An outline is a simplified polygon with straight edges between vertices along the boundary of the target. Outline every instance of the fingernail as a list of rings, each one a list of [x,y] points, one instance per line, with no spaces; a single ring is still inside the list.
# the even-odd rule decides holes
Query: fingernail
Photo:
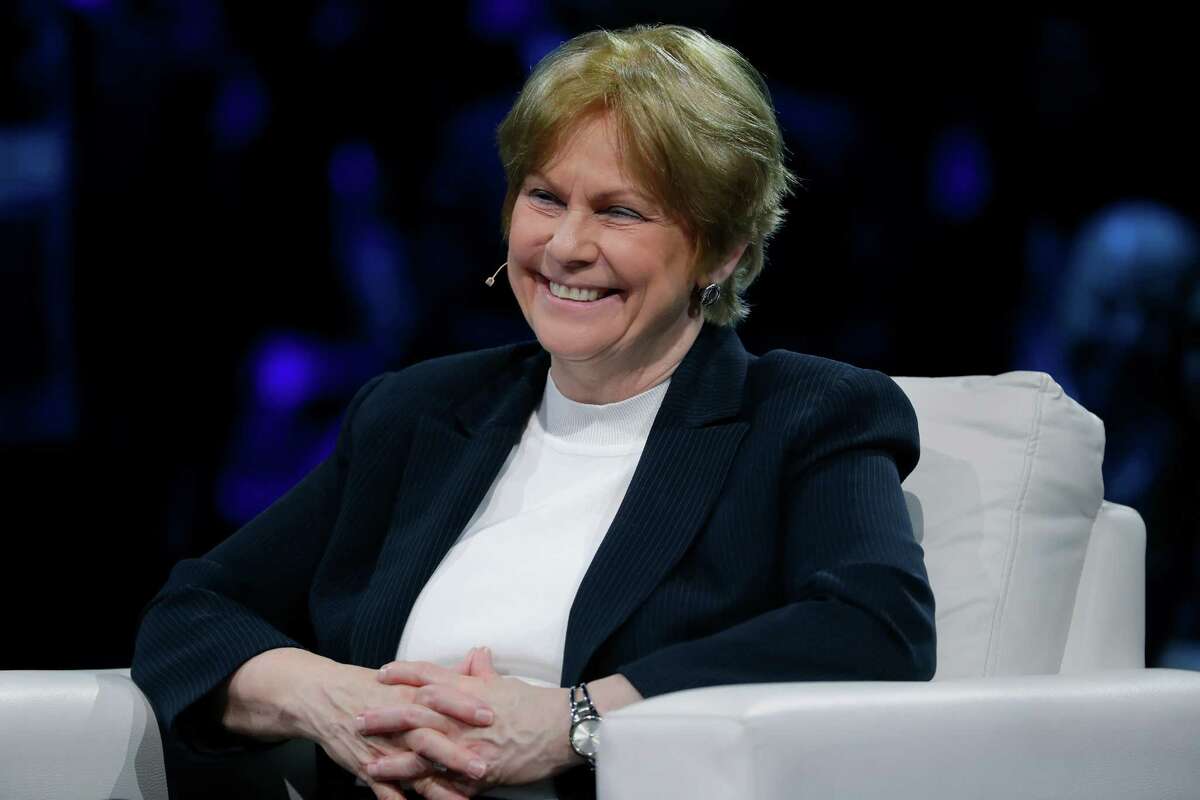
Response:
[[[374,777],[378,774],[379,770],[379,766],[377,762],[373,762],[367,765],[367,770],[368,774]]]
[[[481,760],[476,759],[471,761],[468,765],[468,772],[476,779],[482,778],[486,772],[486,764]]]
[[[484,646],[482,649],[485,655],[490,659],[492,656],[492,652],[489,647]]]
[[[364,715],[356,715],[354,718],[354,722],[356,727],[359,732],[363,731],[366,727],[366,721]]]
[[[388,665],[384,664],[379,670],[379,677],[386,677],[388,670]]]
[[[494,718],[494,715],[492,711],[488,709],[480,709],[476,711],[475,717],[477,722],[481,724],[491,724]]]

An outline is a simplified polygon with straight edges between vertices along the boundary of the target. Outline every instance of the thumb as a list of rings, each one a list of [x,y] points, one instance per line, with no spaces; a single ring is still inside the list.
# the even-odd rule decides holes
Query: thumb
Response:
[[[477,677],[493,677],[499,675],[494,665],[490,648],[486,647],[478,647],[473,650],[469,662],[469,675]]]

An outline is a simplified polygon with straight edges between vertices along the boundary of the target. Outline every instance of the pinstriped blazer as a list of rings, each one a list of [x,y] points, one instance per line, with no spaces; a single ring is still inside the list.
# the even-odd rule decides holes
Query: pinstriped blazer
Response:
[[[934,599],[900,486],[920,458],[916,414],[899,385],[880,372],[789,350],[750,356],[732,330],[705,325],[671,380],[625,497],[577,592],[570,614],[562,670],[562,686],[621,672],[645,697],[706,685],[775,681],[842,680],[929,680],[935,671]],[[166,732],[188,747],[199,740],[236,749],[261,746],[229,737],[196,712],[199,701],[253,655],[275,647],[303,647],[344,663],[376,668],[393,658],[405,623],[418,594],[486,494],[543,393],[550,355],[532,341],[426,361],[373,379],[358,391],[344,416],[335,452],[275,503],[206,555],[180,562],[142,614],[131,671]],[[586,769],[575,769],[556,779],[560,797],[591,797],[595,788]],[[353,780],[318,749],[322,777],[332,796]]]

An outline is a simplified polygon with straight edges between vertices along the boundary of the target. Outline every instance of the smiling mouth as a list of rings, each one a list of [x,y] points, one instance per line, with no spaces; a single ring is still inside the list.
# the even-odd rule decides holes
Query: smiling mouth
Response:
[[[616,289],[601,287],[582,288],[578,287],[570,287],[551,281],[539,273],[534,273],[538,281],[546,285],[550,294],[559,299],[585,303],[592,302],[617,293]]]

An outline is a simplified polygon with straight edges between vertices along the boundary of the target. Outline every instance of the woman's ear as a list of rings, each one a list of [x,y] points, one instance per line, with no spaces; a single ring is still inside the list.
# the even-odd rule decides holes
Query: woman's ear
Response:
[[[732,275],[741,259],[750,241],[746,240],[738,244],[730,251],[730,255],[715,269],[711,271],[707,274],[707,279],[703,285],[714,283],[721,285]]]

